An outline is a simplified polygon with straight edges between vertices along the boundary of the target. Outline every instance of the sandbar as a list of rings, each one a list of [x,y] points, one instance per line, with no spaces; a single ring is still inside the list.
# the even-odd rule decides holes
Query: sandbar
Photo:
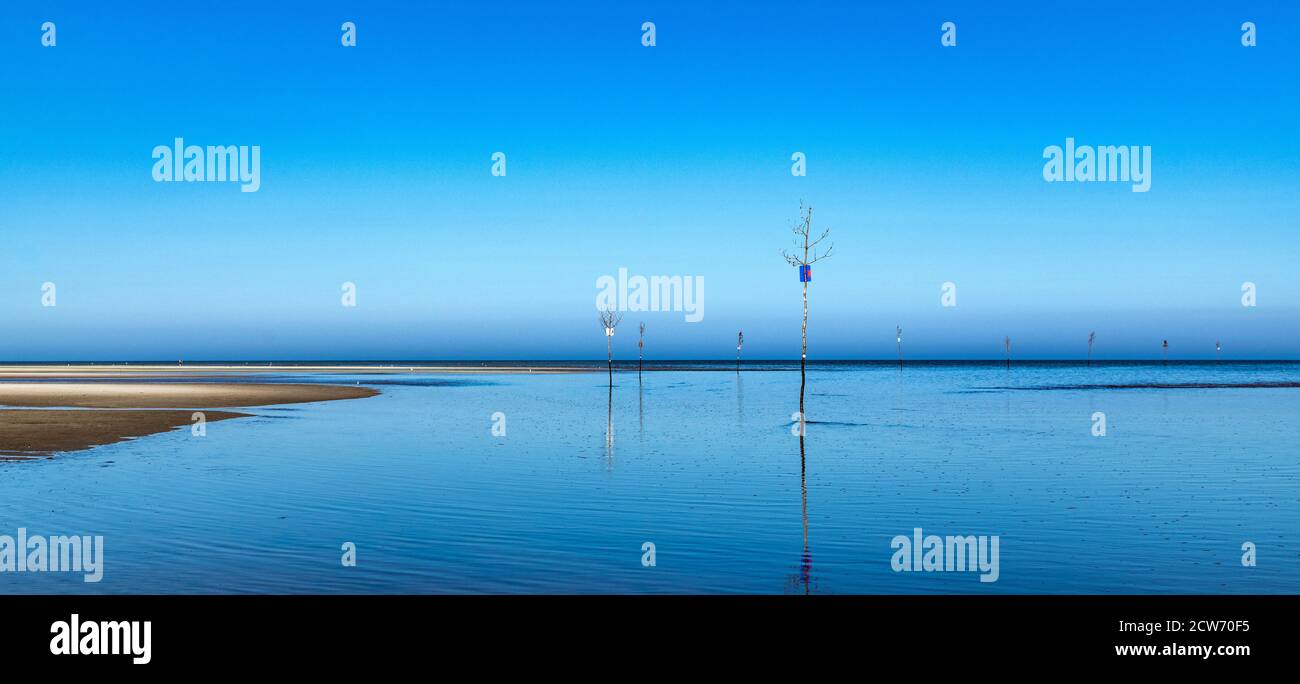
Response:
[[[241,412],[209,410],[355,399],[379,395],[377,390],[357,385],[191,382],[44,382],[0,382],[0,406],[24,408],[0,409],[0,457],[8,460],[28,458],[103,445],[192,425],[193,411],[202,409],[205,421],[210,422],[250,416]]]

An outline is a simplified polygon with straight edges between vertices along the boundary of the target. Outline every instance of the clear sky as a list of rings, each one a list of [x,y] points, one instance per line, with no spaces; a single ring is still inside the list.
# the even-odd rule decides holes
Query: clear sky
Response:
[[[604,358],[605,339],[595,320],[596,279],[625,267],[631,274],[701,276],[706,284],[704,319],[687,324],[681,312],[629,312],[615,339],[616,355],[636,357],[635,323],[646,322],[648,358],[729,358],[743,328],[748,358],[798,358],[800,307],[798,274],[779,257],[802,199],[815,208],[814,228],[831,227],[836,256],[816,266],[811,287],[810,358],[893,358],[897,324],[910,358],[1001,358],[1003,337],[1010,334],[1018,358],[1080,358],[1089,331],[1097,331],[1096,358],[1158,358],[1161,339],[1170,340],[1170,358],[1212,357],[1217,338],[1227,358],[1300,358],[1300,10],[1294,2],[654,2],[260,2],[185,9],[185,3],[5,2],[0,11],[0,360]],[[243,194],[234,183],[154,183],[152,149],[180,137],[196,145],[260,145],[261,190]],[[1137,194],[1125,183],[1048,183],[1043,180],[1043,149],[1071,137],[1081,144],[1151,146],[1152,188]],[[342,22],[357,23],[357,47],[340,45]],[[957,284],[957,307],[939,304],[943,282]],[[1257,23],[1257,47],[1240,45],[1244,21]],[[944,21],[957,24],[957,46],[939,45]],[[1241,285],[1256,283],[1258,307],[1241,306]],[[343,282],[357,284],[357,307],[340,305]],[[791,175],[792,153],[806,153],[807,176]],[[656,23],[656,46],[641,45],[643,21]],[[44,282],[56,283],[56,307],[41,306]],[[56,47],[40,44],[45,21],[56,23]],[[507,155],[507,176],[490,174],[496,151]]]

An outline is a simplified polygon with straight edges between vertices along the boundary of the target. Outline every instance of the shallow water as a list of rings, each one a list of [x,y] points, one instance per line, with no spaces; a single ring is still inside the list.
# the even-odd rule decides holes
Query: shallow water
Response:
[[[797,368],[770,365],[738,374],[726,364],[677,364],[678,370],[616,374],[612,393],[603,373],[564,375],[280,375],[277,380],[371,384],[384,394],[363,400],[255,409],[257,417],[209,424],[204,438],[182,430],[38,461],[0,463],[0,534],[96,534],[105,536],[104,579],[89,585],[76,573],[0,573],[0,591],[8,593],[408,592],[1083,593],[1298,593],[1300,585],[1300,388],[1106,389],[1077,386],[1132,384],[1290,382],[1300,381],[1300,364],[960,365],[842,364],[810,371],[807,433],[802,446],[791,428],[800,385]],[[981,583],[977,572],[893,572],[891,539],[920,527],[929,535],[999,535],[998,581]],[[1258,566],[1242,567],[1243,542],[1257,544]],[[342,543],[356,543],[357,567],[342,567]],[[1092,436],[1095,412],[1106,413],[1106,436]],[[506,436],[492,435],[495,412],[505,413]],[[644,568],[642,544],[655,544],[655,566]]]

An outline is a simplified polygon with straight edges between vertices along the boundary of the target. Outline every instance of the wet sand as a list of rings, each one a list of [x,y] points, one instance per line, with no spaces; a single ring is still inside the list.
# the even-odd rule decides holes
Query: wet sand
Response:
[[[0,460],[22,460],[50,455],[56,452],[74,451],[167,431],[179,427],[192,425],[192,412],[172,410],[20,410],[0,410]],[[209,423],[234,418],[245,417],[250,414],[222,411],[204,411],[204,420]]]
[[[245,413],[207,410],[214,409],[356,399],[374,396],[380,393],[368,387],[331,385],[230,383],[52,382],[0,382],[0,406],[37,408],[0,409],[0,457],[28,457],[87,448],[191,425],[193,411],[202,409],[208,422],[249,416]]]
[[[260,406],[363,398],[377,395],[378,391],[367,387],[314,384],[272,384],[200,382],[189,383],[95,382],[2,382],[0,386],[0,405],[15,407],[39,407],[197,409]]]

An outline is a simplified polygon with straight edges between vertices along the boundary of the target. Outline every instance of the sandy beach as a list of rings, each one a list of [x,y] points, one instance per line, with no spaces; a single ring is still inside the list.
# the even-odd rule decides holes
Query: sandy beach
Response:
[[[457,374],[554,374],[594,372],[592,368],[576,366],[460,365],[434,366],[384,365],[206,364],[27,364],[0,366],[0,418],[0,458],[25,458],[107,444],[190,425],[193,410],[204,410],[207,421],[246,417],[246,413],[210,410],[367,398],[380,392],[364,386],[259,382],[246,382],[253,375],[283,375],[452,373]],[[224,379],[241,380],[237,382],[220,382]]]
[[[193,410],[203,410],[207,422],[249,416],[239,412],[208,410],[216,409],[355,399],[376,396],[379,392],[368,387],[306,384],[270,384],[198,382],[193,383],[93,382],[42,382],[0,382],[0,407],[33,407],[0,410],[0,454],[12,458],[32,457],[63,451],[78,450],[191,425]]]

